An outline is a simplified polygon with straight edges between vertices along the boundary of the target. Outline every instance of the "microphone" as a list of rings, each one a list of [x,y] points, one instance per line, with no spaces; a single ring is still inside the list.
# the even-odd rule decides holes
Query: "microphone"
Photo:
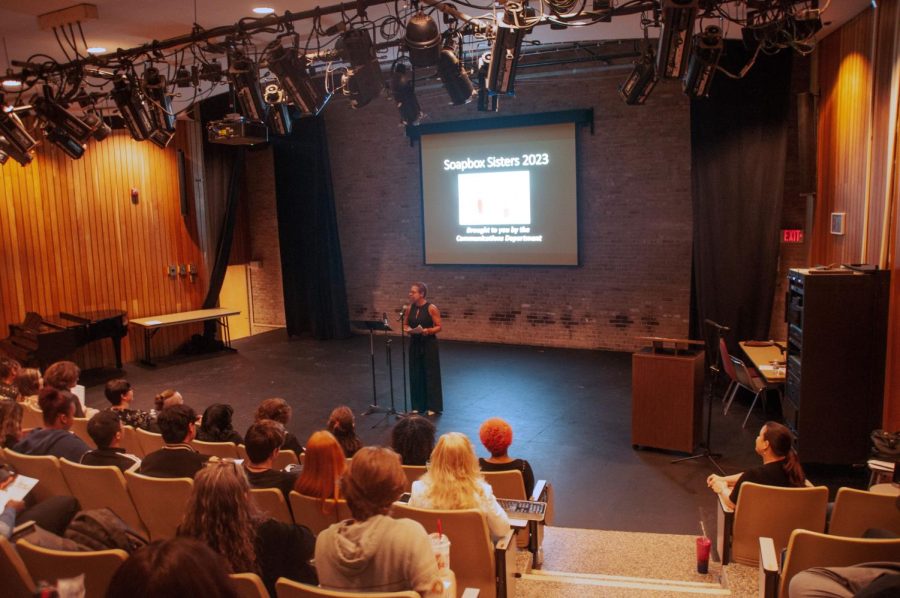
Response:
[[[384,326],[387,327],[389,326],[388,318],[385,311],[384,313],[383,311],[382,317]]]
[[[705,323],[710,326],[714,327],[723,332],[727,332],[730,331],[730,328],[726,326],[721,325],[709,319],[705,319]]]
[[[404,304],[401,308],[398,320],[402,322],[405,316],[408,306]]]

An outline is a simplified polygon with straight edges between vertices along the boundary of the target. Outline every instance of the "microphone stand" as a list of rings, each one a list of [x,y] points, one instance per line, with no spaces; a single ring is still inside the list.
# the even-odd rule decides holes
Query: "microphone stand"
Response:
[[[402,363],[403,381],[403,414],[408,413],[408,403],[407,380],[406,366],[405,345],[405,326],[404,321],[406,316],[407,306],[402,306],[398,321],[400,322],[401,336]]]

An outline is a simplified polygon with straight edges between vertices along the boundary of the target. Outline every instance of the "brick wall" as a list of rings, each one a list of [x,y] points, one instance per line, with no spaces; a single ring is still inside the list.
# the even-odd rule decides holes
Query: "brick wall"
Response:
[[[645,106],[625,106],[615,91],[629,70],[587,68],[518,80],[517,97],[501,99],[501,115],[594,107],[596,133],[592,136],[586,127],[578,131],[581,266],[576,268],[462,266],[423,266],[418,146],[410,147],[392,102],[382,98],[359,110],[352,110],[346,101],[335,101],[325,111],[350,314],[355,319],[399,311],[411,281],[424,280],[444,317],[443,338],[520,344],[629,350],[642,344],[634,338],[644,335],[684,337],[688,332],[691,246],[690,147],[689,102],[680,89],[680,82],[660,82]],[[420,89],[419,98],[430,122],[482,118],[474,103],[463,107],[449,106],[446,94],[438,85]]]

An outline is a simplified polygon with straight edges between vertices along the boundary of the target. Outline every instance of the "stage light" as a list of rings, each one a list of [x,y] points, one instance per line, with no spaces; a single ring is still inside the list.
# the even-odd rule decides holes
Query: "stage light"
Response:
[[[228,76],[233,90],[241,107],[243,115],[249,119],[261,122],[265,120],[266,111],[259,83],[259,77],[257,68],[253,61],[236,49],[230,54]]]
[[[645,50],[641,57],[635,62],[633,70],[625,81],[619,88],[619,94],[627,105],[643,105],[658,81],[652,47],[646,45]]]
[[[415,67],[428,67],[435,66],[438,62],[441,50],[441,36],[437,24],[432,17],[420,10],[410,18],[406,26],[405,43],[408,49],[410,62]]]
[[[0,107],[0,135],[6,139],[3,150],[7,155],[23,166],[29,164],[33,159],[33,152],[38,144],[29,133],[17,114]]]
[[[492,94],[514,95],[514,83],[517,66],[521,53],[521,47],[525,35],[531,32],[533,27],[527,26],[527,22],[535,16],[535,10],[511,1],[506,3],[502,19],[498,19],[496,25],[496,36],[492,46],[486,79],[487,89]]]
[[[264,99],[268,107],[266,123],[275,134],[284,136],[289,135],[292,129],[292,121],[289,107],[286,102],[285,93],[275,82],[267,85],[264,91]]]
[[[288,48],[278,45],[268,51],[266,59],[268,68],[276,77],[284,92],[292,103],[304,114],[315,114],[321,101],[321,96],[310,76],[308,69],[308,62],[306,58],[298,56],[296,48]]]
[[[50,97],[50,87],[44,86],[44,96],[37,96],[32,99],[31,104],[39,119],[45,123],[47,128],[56,130],[55,139],[61,139],[65,137],[74,139],[80,145],[86,143],[93,131],[91,127],[80,119],[72,114],[63,106]]]
[[[384,88],[384,82],[379,63],[375,54],[371,39],[367,31],[360,29],[346,31],[337,42],[335,47],[341,57],[351,64],[342,78],[343,93],[349,97],[353,108],[359,108],[364,106],[380,95]]]
[[[153,129],[149,136],[149,140],[161,148],[166,148],[174,136],[176,118],[172,106],[171,97],[167,92],[166,78],[154,66],[148,66],[143,73],[143,90],[148,100],[148,106],[153,124]]]
[[[154,124],[145,100],[139,88],[135,83],[133,75],[119,77],[113,82],[113,89],[110,94],[133,139],[140,141],[147,140],[154,129]]]
[[[9,158],[9,154],[6,153],[6,142],[5,137],[0,136],[0,166],[5,165]]]
[[[197,79],[215,83],[217,83],[221,81],[223,77],[223,69],[218,60],[211,60],[213,61],[201,65],[199,73],[194,78],[196,81]],[[194,70],[192,66],[192,75]],[[198,85],[194,82],[194,86]]]
[[[44,130],[46,139],[58,147],[71,158],[76,160],[81,158],[86,150],[85,145],[70,135],[59,127],[48,125]]]
[[[661,9],[661,29],[657,54],[657,74],[662,77],[669,78],[680,78],[684,72],[689,54],[698,4],[698,0],[662,0]]]
[[[723,48],[722,30],[718,26],[710,25],[704,29],[703,33],[696,36],[693,42],[693,46],[687,69],[682,82],[683,90],[689,97],[704,97],[708,96],[711,85]]]
[[[390,85],[391,95],[396,103],[400,114],[401,123],[404,125],[415,125],[423,116],[420,106],[415,93],[414,80],[404,64],[396,63],[392,70],[391,80]]]
[[[101,115],[95,112],[87,112],[82,120],[85,124],[92,128],[92,136],[97,141],[102,141],[108,137],[111,132],[111,127],[105,123]]]
[[[490,59],[490,53],[485,53],[479,60],[478,81],[479,81],[477,109],[484,112],[497,112],[499,108],[499,96],[490,94],[487,89],[486,82],[487,78],[488,66]]]
[[[453,45],[443,47],[437,66],[437,73],[442,82],[445,89],[450,97],[452,104],[457,105],[465,104],[471,101],[475,92],[474,87],[462,63],[459,59]]]

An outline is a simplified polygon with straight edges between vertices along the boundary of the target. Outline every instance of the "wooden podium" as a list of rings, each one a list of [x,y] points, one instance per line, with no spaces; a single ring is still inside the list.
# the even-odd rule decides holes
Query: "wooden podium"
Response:
[[[703,420],[702,407],[702,395],[704,376],[704,343],[700,341],[651,337],[640,337],[652,345],[633,354],[632,371],[632,444],[635,448],[648,447],[691,453],[699,443]]]

